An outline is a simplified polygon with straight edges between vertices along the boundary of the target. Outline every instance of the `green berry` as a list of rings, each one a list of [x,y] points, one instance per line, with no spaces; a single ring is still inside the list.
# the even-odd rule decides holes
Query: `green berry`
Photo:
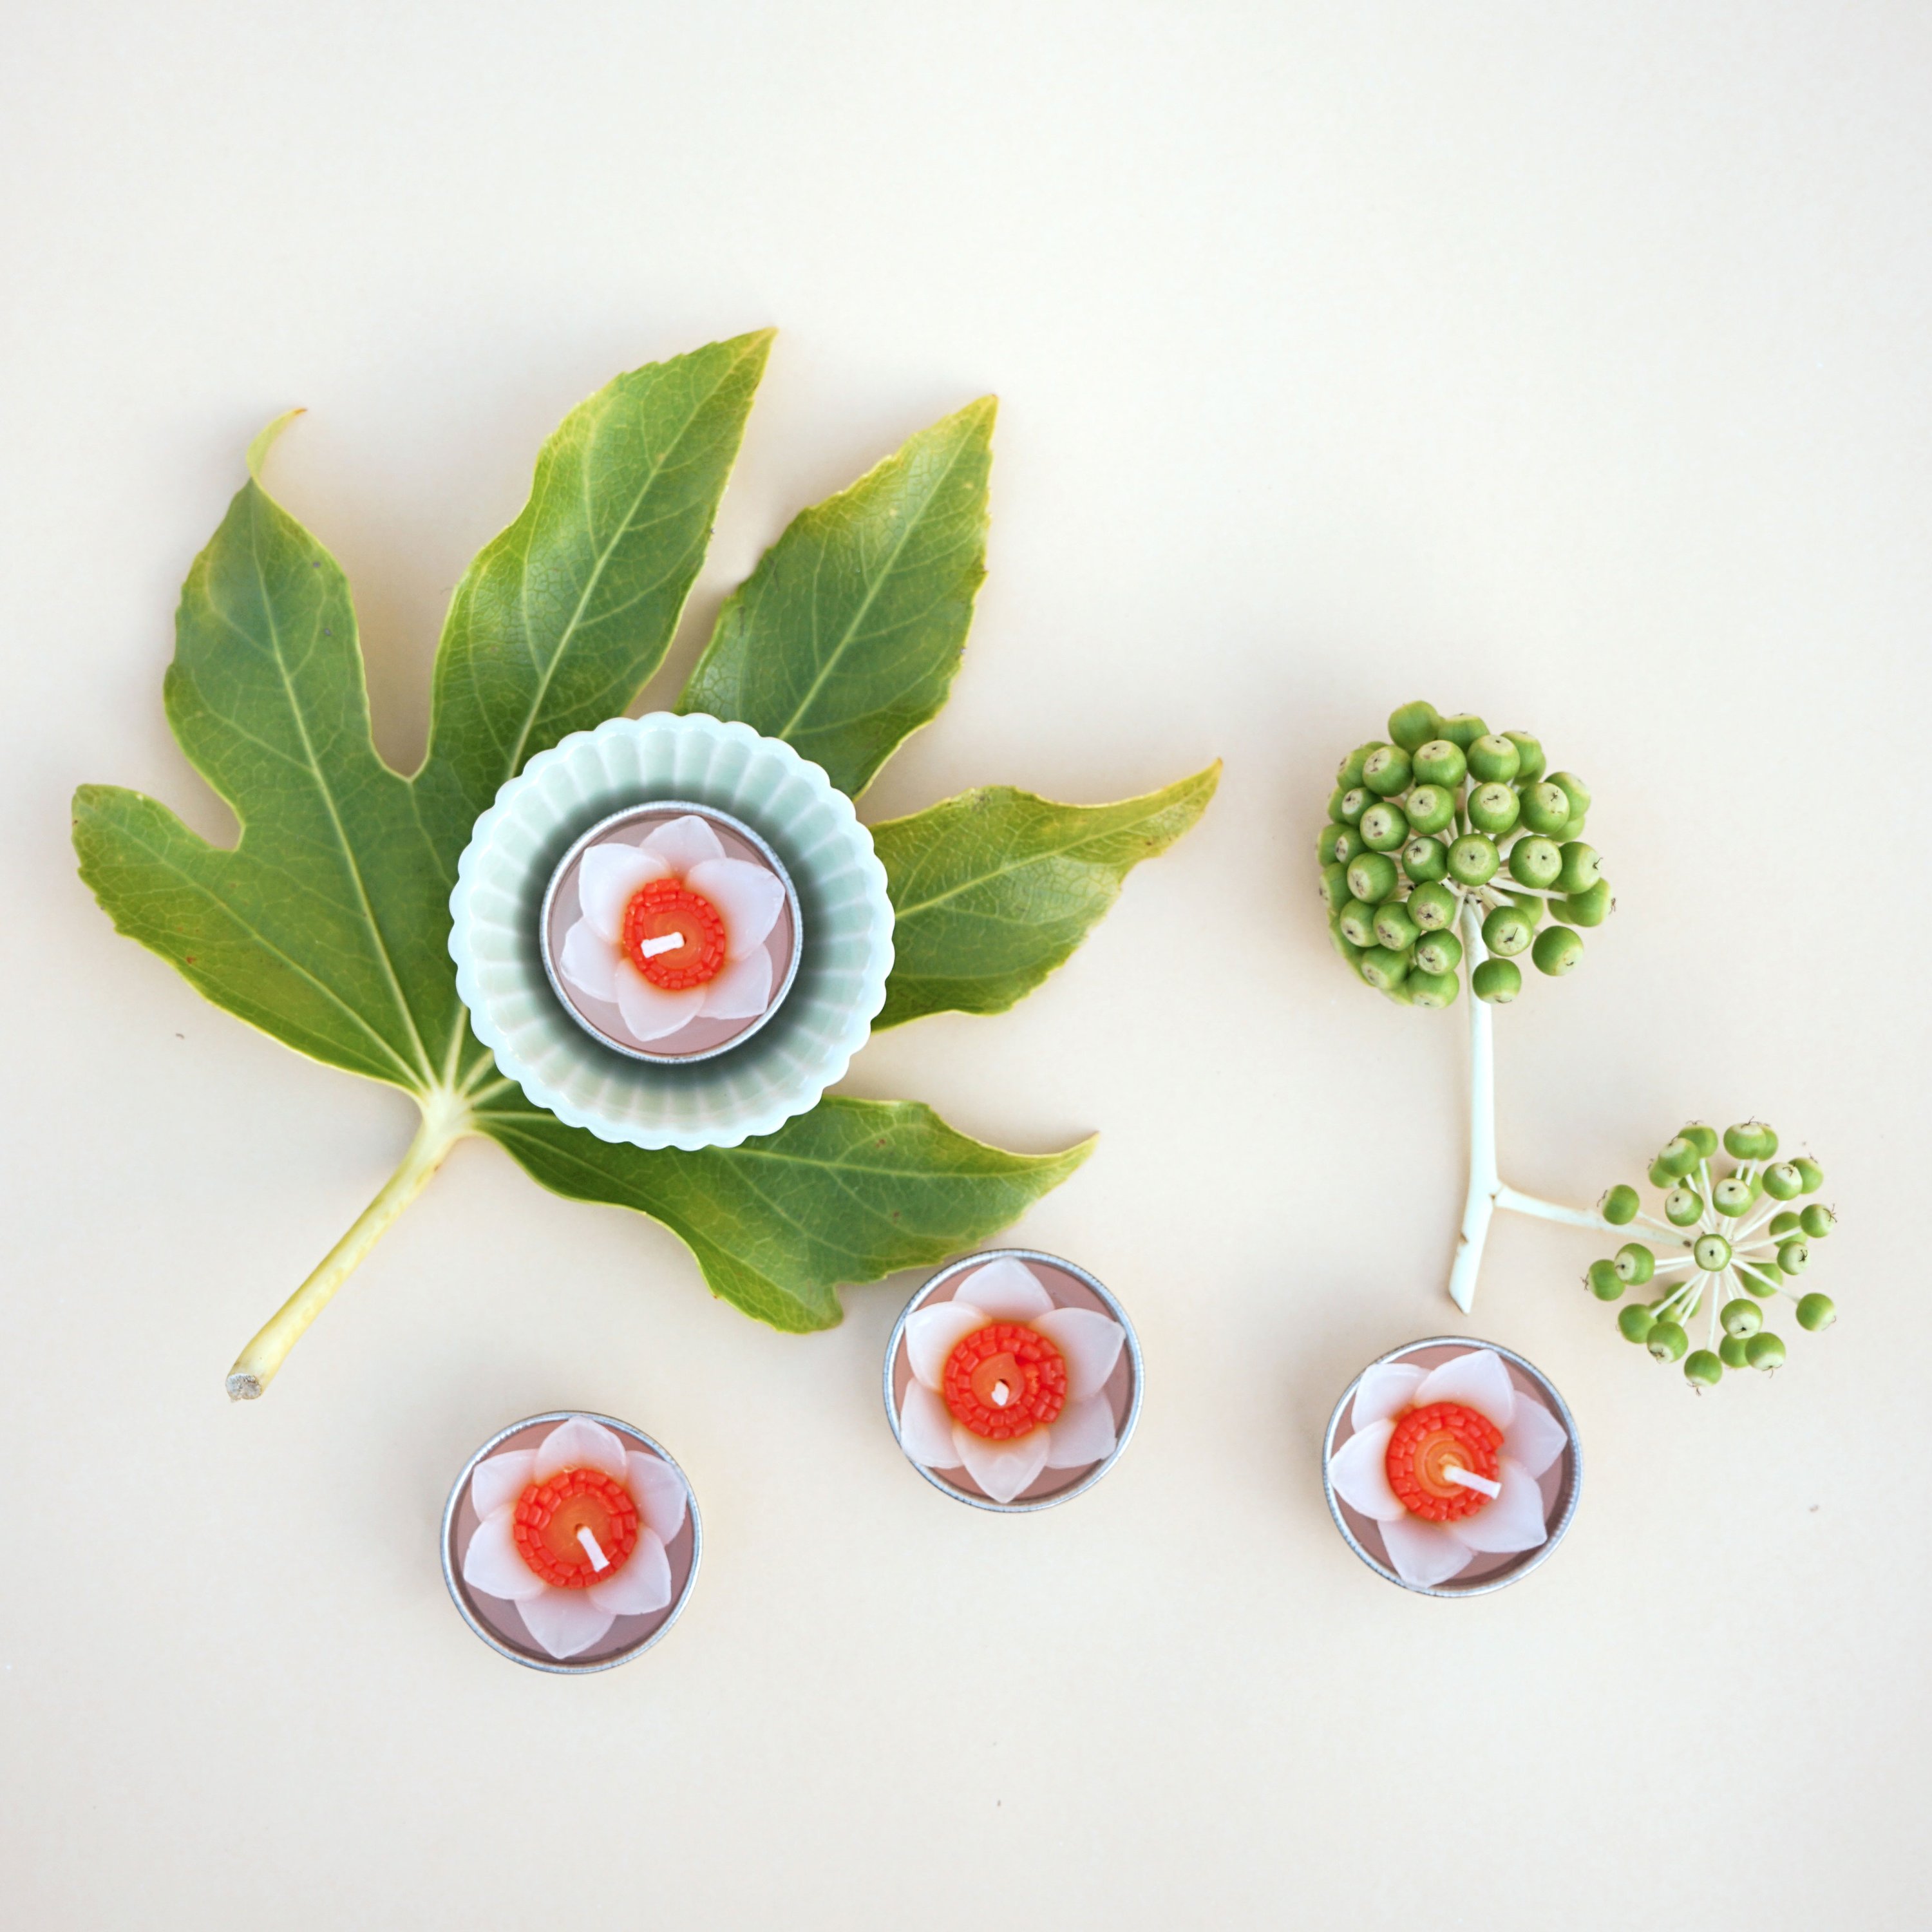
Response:
[[[1515,776],[1518,784],[1532,784],[1543,777],[1547,763],[1540,742],[1531,734],[1519,731],[1508,731],[1502,735],[1518,750],[1520,765]]]
[[[1477,966],[1471,976],[1472,990],[1476,997],[1491,1004],[1507,1004],[1517,996],[1522,986],[1520,970],[1512,960],[1491,958]]]
[[[1708,1349],[1700,1349],[1693,1352],[1684,1362],[1683,1372],[1687,1380],[1694,1386],[1714,1387],[1721,1382],[1724,1368],[1719,1355]]]
[[[1411,962],[1407,954],[1378,945],[1367,950],[1359,964],[1361,978],[1378,990],[1389,993],[1401,986],[1410,971]]]
[[[1671,1180],[1680,1178],[1695,1168],[1700,1158],[1696,1147],[1684,1136],[1675,1136],[1660,1152],[1655,1165]]]
[[[1322,875],[1324,896],[1331,914],[1338,914],[1352,898],[1347,885],[1346,867],[1338,863],[1330,863],[1322,867]]]
[[[1830,1298],[1821,1293],[1812,1292],[1802,1298],[1796,1306],[1796,1317],[1800,1326],[1809,1332],[1820,1332],[1832,1325],[1835,1320],[1835,1306]]]
[[[1585,1283],[1598,1299],[1606,1301],[1616,1300],[1623,1294],[1626,1284],[1612,1261],[1600,1259],[1591,1264]]]
[[[1557,882],[1558,889],[1565,894],[1578,895],[1587,892],[1600,880],[1600,857],[1594,848],[1578,841],[1573,841],[1561,846],[1562,866]]]
[[[1610,1189],[1600,1204],[1599,1210],[1604,1220],[1614,1226],[1623,1226],[1633,1221],[1640,1207],[1640,1198],[1634,1187],[1619,1184]]]
[[[1365,811],[1376,802],[1376,796],[1361,784],[1358,784],[1344,790],[1340,802],[1340,807],[1344,822],[1352,824],[1358,823]]]
[[[1546,781],[1525,788],[1521,794],[1521,821],[1531,833],[1546,836],[1559,832],[1568,824],[1572,814],[1569,799],[1561,787]]]
[[[1716,1182],[1712,1189],[1712,1204],[1720,1214],[1733,1219],[1746,1213],[1756,1198],[1756,1190],[1751,1184],[1734,1174]]]
[[[1482,718],[1473,714],[1462,714],[1441,719],[1439,738],[1456,745],[1466,753],[1476,741],[1486,734],[1486,727]]]
[[[1802,1216],[1799,1212],[1787,1210],[1775,1215],[1768,1224],[1768,1233],[1772,1239],[1780,1239],[1790,1235],[1802,1234],[1803,1231]]]
[[[1720,1322],[1727,1335],[1746,1339],[1758,1332],[1762,1324],[1762,1312],[1756,1301],[1742,1298],[1726,1301],[1720,1312]]]
[[[1765,1190],[1775,1200],[1784,1201],[1794,1198],[1803,1191],[1802,1179],[1796,1165],[1790,1162],[1773,1163],[1765,1169],[1762,1178]]]
[[[1594,928],[1601,925],[1614,905],[1608,882],[1600,879],[1597,884],[1584,892],[1568,894],[1555,909],[1556,916],[1570,924],[1580,928]]]
[[[1808,1246],[1802,1238],[1793,1238],[1786,1241],[1778,1248],[1776,1258],[1778,1268],[1785,1275],[1794,1276],[1803,1272],[1809,1265]]]
[[[1750,1294],[1766,1300],[1778,1292],[1781,1274],[1774,1263],[1761,1262],[1752,1262],[1739,1261],[1736,1265],[1736,1271],[1741,1283]]]
[[[1769,1331],[1762,1331],[1748,1339],[1745,1351],[1749,1366],[1768,1373],[1784,1365],[1786,1349],[1780,1338]]]
[[[1694,1224],[1702,1216],[1703,1204],[1701,1197],[1690,1186],[1681,1184],[1672,1187],[1666,1195],[1663,1204],[1665,1216],[1672,1226],[1684,1227]]]
[[[1468,809],[1471,823],[1476,830],[1497,838],[1507,833],[1514,826],[1520,809],[1516,794],[1507,784],[1492,783],[1479,786],[1470,796]]]
[[[1327,812],[1328,819],[1333,823],[1339,824],[1348,822],[1342,806],[1342,802],[1346,795],[1345,788],[1338,785],[1331,793],[1328,803]]]
[[[1648,1306],[1641,1304],[1631,1304],[1621,1310],[1618,1317],[1618,1327],[1623,1336],[1630,1342],[1640,1344],[1646,1341],[1655,1322],[1655,1317]]]
[[[1835,1217],[1831,1209],[1820,1203],[1812,1203],[1803,1210],[1799,1218],[1804,1234],[1814,1240],[1826,1238],[1832,1232],[1835,1226]]]
[[[1562,850],[1552,839],[1532,835],[1517,840],[1510,848],[1507,862],[1511,877],[1522,886],[1545,890],[1555,885],[1562,868]]]
[[[1584,949],[1582,940],[1576,932],[1566,926],[1552,926],[1544,928],[1536,938],[1531,955],[1536,968],[1547,976],[1560,976],[1572,970],[1581,961]]]
[[[1519,777],[1522,758],[1516,746],[1507,737],[1486,734],[1474,740],[1467,748],[1468,766],[1472,776],[1480,784],[1500,783],[1508,786]]]
[[[1438,735],[1441,720],[1434,706],[1424,700],[1414,700],[1399,707],[1388,718],[1389,738],[1404,751],[1413,754],[1422,745]]]
[[[1382,852],[1365,852],[1349,863],[1346,877],[1354,896],[1371,904],[1378,904],[1393,894],[1400,876],[1394,861]]]
[[[1666,1318],[1654,1322],[1645,1339],[1651,1354],[1659,1361],[1673,1362],[1682,1359],[1688,1346],[1688,1338],[1683,1328],[1673,1320]]]
[[[1330,822],[1324,824],[1318,836],[1317,849],[1318,862],[1324,866],[1336,862],[1338,856],[1335,848],[1335,841],[1347,836],[1348,828],[1342,824]]]
[[[1358,825],[1350,824],[1340,828],[1332,845],[1334,860],[1346,866],[1368,848]]]
[[[1336,922],[1342,935],[1351,945],[1365,949],[1376,944],[1374,926],[1375,908],[1361,900],[1351,898],[1339,911]]]
[[[1383,902],[1376,910],[1372,922],[1376,944],[1397,952],[1406,952],[1415,944],[1418,929],[1404,904],[1392,900]]]
[[[1382,741],[1370,741],[1358,746],[1343,759],[1338,768],[1337,781],[1339,786],[1345,790],[1363,787],[1366,763],[1370,757],[1382,747]]]
[[[1456,799],[1453,789],[1438,785],[1425,784],[1415,786],[1403,801],[1402,810],[1411,829],[1416,833],[1432,834],[1450,827],[1454,817]]]
[[[1514,904],[1498,908],[1490,913],[1483,922],[1482,932],[1485,946],[1492,955],[1512,958],[1528,949],[1534,936],[1534,924]]]
[[[1690,1123],[1681,1130],[1679,1137],[1689,1142],[1696,1149],[1699,1160],[1708,1160],[1714,1156],[1718,1148],[1718,1138],[1715,1130],[1703,1123]]]
[[[1407,903],[1410,914],[1420,928],[1426,932],[1438,932],[1452,928],[1457,920],[1460,897],[1451,888],[1435,881],[1418,884],[1411,894]]]
[[[1569,811],[1573,816],[1587,813],[1592,802],[1591,794],[1582,780],[1574,774],[1566,771],[1550,773],[1549,782],[1562,790],[1569,801]]]
[[[1438,973],[1424,969],[1424,946],[1418,946],[1415,952],[1416,963],[1402,986],[1414,1005],[1430,1009],[1443,1009],[1453,1004],[1460,995],[1460,982],[1453,972]]]
[[[1726,1151],[1741,1161],[1766,1160],[1776,1154],[1778,1138],[1774,1131],[1761,1122],[1754,1120],[1732,1125],[1724,1130],[1722,1141]]]
[[[1364,764],[1362,782],[1378,797],[1391,797],[1406,790],[1411,782],[1412,764],[1408,754],[1395,745],[1383,745],[1370,754]]]
[[[1719,1346],[1720,1357],[1727,1367],[1734,1370],[1742,1369],[1748,1365],[1748,1342],[1745,1337],[1727,1335],[1721,1339]]]
[[[1363,842],[1370,850],[1380,852],[1392,851],[1405,844],[1412,834],[1409,824],[1402,806],[1384,799],[1366,810],[1359,821],[1359,832]]]
[[[1443,880],[1448,871],[1448,848],[1438,838],[1421,836],[1411,839],[1402,848],[1400,861],[1408,878],[1419,884]]]
[[[1499,855],[1493,841],[1478,832],[1457,838],[1449,849],[1448,869],[1450,876],[1466,886],[1480,886],[1493,877],[1499,863]]]
[[[1705,1272],[1715,1274],[1729,1267],[1733,1254],[1730,1242],[1720,1234],[1707,1232],[1694,1243],[1693,1252],[1697,1266]]]
[[[1653,1251],[1644,1243],[1629,1242],[1618,1250],[1613,1263],[1621,1280],[1630,1286],[1647,1286],[1654,1276],[1655,1259]]]
[[[1424,934],[1414,943],[1417,968],[1428,974],[1453,975],[1461,964],[1463,951],[1462,943],[1453,930],[1439,930]]]
[[[1816,1192],[1822,1186],[1824,1178],[1822,1169],[1817,1163],[1806,1156],[1800,1156],[1794,1158],[1792,1165],[1798,1170],[1802,1184],[1802,1191],[1807,1193]]]
[[[1413,775],[1417,782],[1442,787],[1452,790],[1461,784],[1467,773],[1467,760],[1462,748],[1447,739],[1439,737],[1421,746],[1414,755]]]

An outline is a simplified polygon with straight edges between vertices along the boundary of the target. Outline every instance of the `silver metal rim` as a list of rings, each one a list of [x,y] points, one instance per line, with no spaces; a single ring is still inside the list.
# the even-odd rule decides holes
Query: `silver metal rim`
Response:
[[[1573,1415],[1556,1387],[1534,1364],[1498,1343],[1471,1336],[1441,1336],[1406,1343],[1375,1359],[1352,1380],[1334,1406],[1323,1442],[1321,1467],[1324,1492],[1333,1519],[1349,1547],[1377,1575],[1404,1589],[1432,1597],[1461,1598],[1488,1594],[1515,1583],[1545,1562],[1567,1532],[1580,1500],[1582,1477],[1582,1446]],[[1347,1522],[1329,1473],[1336,1431],[1360,1383],[1370,1370],[1427,1348],[1447,1346],[1490,1349],[1526,1374],[1548,1397],[1568,1438],[1571,1466],[1568,1496],[1543,1545],[1514,1568],[1459,1588],[1410,1583],[1365,1548]]]
[[[590,826],[573,842],[554,870],[542,901],[538,932],[538,950],[546,976],[565,1012],[590,1036],[614,1053],[641,1063],[673,1066],[695,1064],[736,1050],[754,1036],[778,1013],[796,981],[806,943],[801,904],[790,874],[772,847],[754,829],[724,811],[696,801],[665,798],[649,800],[622,808]],[[550,935],[553,904],[566,872],[582,852],[614,828],[644,814],[668,812],[695,814],[728,827],[752,845],[769,863],[783,886],[792,919],[794,939],[790,962],[782,983],[764,1014],[730,1040],[701,1052],[670,1054],[623,1045],[600,1030],[580,1010],[562,982],[552,955]]]
[[[1144,1390],[1143,1358],[1134,1327],[1119,1301],[1102,1283],[1086,1270],[1059,1256],[1024,1248],[1006,1247],[980,1251],[949,1264],[922,1283],[901,1312],[887,1342],[882,1380],[884,1406],[893,1437],[910,1466],[937,1490],[956,1500],[996,1514],[1030,1514],[1054,1508],[1083,1493],[1106,1475],[1126,1447],[1140,1414]],[[1074,1276],[1096,1295],[1124,1329],[1132,1382],[1129,1406],[1112,1451],[1078,1480],[1049,1496],[1006,1503],[962,1489],[913,1458],[904,1444],[893,1395],[893,1370],[906,1323],[932,1292],[961,1272],[1002,1258],[1040,1263]]]
[[[682,1613],[696,1582],[701,1559],[703,1533],[694,1491],[682,1467],[652,1438],[632,1424],[592,1412],[573,1410],[544,1412],[508,1424],[482,1444],[466,1462],[452,1488],[443,1514],[441,1529],[441,1559],[443,1576],[453,1601],[470,1629],[490,1648],[516,1664],[552,1674],[589,1675],[614,1668],[642,1654],[666,1635]],[[453,1538],[459,1504],[477,1466],[509,1438],[531,1426],[579,1418],[595,1421],[647,1448],[676,1472],[684,1483],[693,1538],[690,1572],[663,1622],[648,1636],[611,1656],[587,1661],[536,1658],[508,1644],[478,1618],[464,1596],[454,1567]]]

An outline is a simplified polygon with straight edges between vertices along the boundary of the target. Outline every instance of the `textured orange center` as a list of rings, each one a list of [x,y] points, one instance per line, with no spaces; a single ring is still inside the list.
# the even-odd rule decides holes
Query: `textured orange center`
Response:
[[[1024,1324],[1001,1322],[992,1324],[964,1337],[951,1352],[942,1378],[943,1398],[952,1416],[974,1435],[996,1442],[1016,1438],[1055,1420],[1065,1405],[1067,1376],[1064,1357],[1046,1337]]]
[[[1479,1490],[1454,1482],[1447,1472],[1454,1466],[1493,1481],[1497,1480],[1502,1432],[1480,1413],[1459,1403],[1442,1402],[1412,1411],[1398,1423],[1386,1450],[1386,1471],[1391,1489],[1410,1512],[1430,1521],[1444,1522],[1468,1516],[1492,1500]]]
[[[520,1555],[532,1572],[556,1588],[580,1589],[616,1575],[633,1552],[640,1538],[639,1514],[628,1490],[602,1471],[579,1467],[530,1485],[520,1497],[513,1514],[512,1532]],[[587,1529],[605,1558],[605,1567],[599,1570],[578,1533]]]
[[[665,878],[645,885],[630,899],[625,915],[622,941],[626,954],[648,982],[664,990],[677,991],[706,984],[722,970],[726,958],[726,934],[723,919],[711,902],[675,879]],[[644,944],[675,935],[682,942],[676,948],[644,952]]]

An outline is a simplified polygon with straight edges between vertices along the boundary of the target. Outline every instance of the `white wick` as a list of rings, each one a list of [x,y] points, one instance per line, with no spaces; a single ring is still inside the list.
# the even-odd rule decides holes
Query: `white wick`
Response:
[[[1010,1400],[1011,1392],[1006,1382],[1003,1379],[996,1383],[992,1392],[992,1400],[995,1406],[1005,1406]]]
[[[1477,1474],[1456,1465],[1450,1465],[1443,1472],[1448,1480],[1465,1487],[1478,1491],[1492,1499],[1499,1496],[1501,1486],[1499,1483]]]
[[[680,932],[673,932],[641,942],[638,949],[643,957],[648,958],[681,947],[687,943],[685,936]]]
[[[586,1526],[579,1528],[577,1532],[578,1538],[588,1555],[594,1570],[600,1572],[609,1568],[609,1562],[591,1530]]]

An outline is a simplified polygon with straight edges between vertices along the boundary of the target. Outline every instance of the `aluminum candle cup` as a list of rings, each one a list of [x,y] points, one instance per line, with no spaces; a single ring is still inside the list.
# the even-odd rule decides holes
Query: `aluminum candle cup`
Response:
[[[562,1674],[589,1674],[628,1661],[658,1640],[681,1613],[698,1572],[702,1529],[688,1481],[674,1460],[643,1431],[605,1415],[557,1411],[514,1423],[488,1440],[464,1466],[447,1502],[441,1531],[442,1570],[453,1600],[472,1631],[499,1654],[533,1668]]]
[[[747,1041],[778,1010],[797,975],[802,941],[802,914],[794,884],[772,848],[746,824],[711,806],[680,800],[658,800],[620,809],[590,828],[572,844],[550,878],[539,913],[538,938],[545,973],[566,1013],[600,1043],[635,1060],[674,1066],[708,1060]],[[634,937],[622,928],[626,904],[656,892],[665,903],[654,914],[639,905],[640,922],[651,930]],[[614,982],[620,974],[660,1011],[643,1012]],[[757,934],[747,945],[731,943],[740,910]],[[716,960],[702,957],[706,926],[715,937]],[[656,872],[640,894],[628,874]]]
[[[1468,1337],[1436,1337],[1406,1345],[1375,1361],[1348,1385],[1333,1412],[1323,1445],[1323,1483],[1330,1509],[1344,1538],[1366,1565],[1391,1582],[1422,1594],[1450,1598],[1483,1594],[1511,1584],[1544,1561],[1568,1528],[1580,1495],[1582,1460],[1574,1420],[1559,1394],[1538,1370],[1509,1349]]]
[[[886,1349],[883,1390],[889,1421],[902,1449],[924,1478],[947,1495],[981,1508],[1016,1514],[1050,1508],[1088,1490],[1112,1467],[1134,1428],[1142,1398],[1142,1364],[1138,1340],[1121,1306],[1096,1279],[1070,1262],[1037,1251],[1001,1248],[956,1261],[926,1281],[899,1316]]]

